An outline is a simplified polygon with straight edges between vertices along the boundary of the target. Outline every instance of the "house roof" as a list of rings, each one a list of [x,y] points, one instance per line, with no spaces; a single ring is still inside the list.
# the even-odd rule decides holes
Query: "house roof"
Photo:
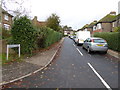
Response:
[[[38,26],[38,27],[41,26],[46,26],[46,22],[44,21],[39,21],[37,20],[37,16],[35,16],[32,21],[34,22],[32,23]]]
[[[116,15],[111,15],[109,14],[107,15],[97,22],[100,23],[110,23],[116,20]]]
[[[14,16],[12,15],[6,11],[2,8],[1,10],[3,11],[1,12],[7,14],[12,17]]]
[[[93,21],[93,22],[89,24],[88,28],[92,28],[97,22],[98,21]]]
[[[82,30],[88,27],[90,25],[88,24],[84,25],[80,30]]]

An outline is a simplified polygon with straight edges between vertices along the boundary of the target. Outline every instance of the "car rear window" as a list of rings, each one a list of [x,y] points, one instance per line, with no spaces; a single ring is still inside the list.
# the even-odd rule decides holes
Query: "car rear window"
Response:
[[[94,43],[106,43],[106,41],[102,39],[94,39]]]

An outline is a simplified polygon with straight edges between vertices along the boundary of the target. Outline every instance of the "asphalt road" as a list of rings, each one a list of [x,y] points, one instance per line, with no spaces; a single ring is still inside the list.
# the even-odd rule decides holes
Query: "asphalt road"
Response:
[[[86,50],[82,49],[82,47],[80,46],[76,46],[72,40],[66,37],[59,52],[51,64],[43,70],[39,72],[21,80],[7,85],[7,88],[105,88],[105,90],[110,90],[114,88],[118,88],[118,60],[115,58],[107,54],[98,53],[98,52],[90,54],[88,54]]]

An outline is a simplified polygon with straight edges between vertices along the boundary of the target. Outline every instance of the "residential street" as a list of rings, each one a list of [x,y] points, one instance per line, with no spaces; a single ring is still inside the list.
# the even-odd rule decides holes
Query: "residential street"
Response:
[[[109,88],[109,90],[110,90],[113,88],[118,88],[118,59],[113,57],[108,54],[104,54],[96,52],[97,53],[88,54],[86,50],[82,49],[82,47],[80,46],[76,46],[74,42],[73,41],[67,37],[66,37],[60,49],[55,58],[49,66],[43,70],[37,73],[23,79],[19,81],[7,85],[4,87],[11,88]]]

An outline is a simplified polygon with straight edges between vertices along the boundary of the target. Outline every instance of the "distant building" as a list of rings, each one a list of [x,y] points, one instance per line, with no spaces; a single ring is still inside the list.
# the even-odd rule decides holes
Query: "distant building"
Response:
[[[116,12],[110,12],[110,14],[108,14],[96,23],[93,27],[93,35],[95,31],[96,32],[112,32],[114,27],[117,26],[115,24],[117,23],[113,23],[116,21]]]
[[[46,22],[44,21],[39,21],[37,20],[37,16],[35,16],[32,21],[33,24],[38,27],[45,26],[46,26]]]
[[[72,30],[64,30],[64,35],[69,35],[67,36],[72,35],[74,34],[74,31]]]
[[[0,20],[1,18],[0,22],[1,20],[0,27],[1,27],[5,29],[6,30],[10,30],[12,26],[12,20],[13,16],[3,9],[1,9]]]

